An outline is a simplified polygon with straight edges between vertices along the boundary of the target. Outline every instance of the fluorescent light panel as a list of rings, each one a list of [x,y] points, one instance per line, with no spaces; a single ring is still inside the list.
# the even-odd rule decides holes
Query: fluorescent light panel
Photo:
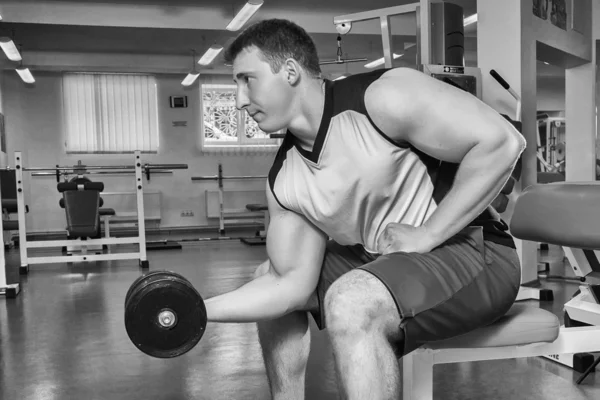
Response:
[[[215,57],[223,50],[223,46],[219,45],[213,45],[208,49],[200,59],[197,64],[203,65],[207,65],[211,64]]]
[[[477,22],[478,21],[478,17],[477,14],[474,14],[464,19],[464,25],[465,27],[472,24]]]
[[[17,68],[16,71],[24,82],[30,84],[35,83],[35,80],[28,68]]]
[[[365,68],[374,68],[380,65],[384,64],[385,61],[383,56],[382,58],[375,60],[364,65]],[[393,56],[394,59],[400,58],[404,55],[402,54],[399,55],[394,53]]]
[[[200,74],[194,71],[193,71],[189,73],[188,74],[184,79],[181,84],[184,86],[189,86],[193,84]]]
[[[0,46],[8,58],[12,61],[20,61],[23,59],[22,58],[19,52],[14,43],[10,38],[6,37],[2,37],[1,39],[0,37]]]
[[[232,31],[236,31],[240,29],[257,11],[263,4],[263,0],[249,0],[227,26],[226,30]]]
[[[341,80],[346,78],[352,75],[348,73],[345,73],[343,74],[338,77],[332,80],[334,81]]]

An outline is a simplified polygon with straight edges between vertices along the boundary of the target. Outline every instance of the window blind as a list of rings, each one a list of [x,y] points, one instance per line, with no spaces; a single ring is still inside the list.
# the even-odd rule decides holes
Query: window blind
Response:
[[[154,76],[133,74],[106,74],[70,73],[63,76],[63,95],[66,144],[66,150],[70,153],[124,153],[139,150],[143,152],[156,152],[159,146],[157,100],[157,86]]]

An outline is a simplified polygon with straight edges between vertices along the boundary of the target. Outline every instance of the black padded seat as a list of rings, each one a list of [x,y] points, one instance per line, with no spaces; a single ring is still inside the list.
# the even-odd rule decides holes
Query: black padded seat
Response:
[[[268,210],[268,206],[265,204],[247,204],[246,207],[249,211],[253,211],[254,212],[259,211],[263,211]]]
[[[103,203],[99,193],[105,188],[103,182],[91,182],[87,177],[77,177],[68,182],[62,182],[57,184],[58,191],[62,193],[63,197],[59,202],[60,206],[65,208],[67,221],[67,229],[70,238],[82,238],[93,237],[97,235],[99,231],[99,209]]]
[[[2,209],[6,211],[8,213],[17,213],[18,211],[18,204],[17,199],[2,199]]]
[[[19,224],[18,220],[3,220],[2,222],[4,231],[15,231],[19,229]]]
[[[99,215],[102,216],[112,216],[116,215],[116,211],[114,209],[110,208],[101,208],[99,211]]]

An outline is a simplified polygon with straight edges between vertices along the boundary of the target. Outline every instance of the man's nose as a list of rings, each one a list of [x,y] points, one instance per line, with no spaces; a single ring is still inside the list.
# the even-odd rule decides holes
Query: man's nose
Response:
[[[244,90],[238,90],[236,96],[236,107],[238,110],[242,110],[246,108],[249,104],[248,96],[246,94]]]

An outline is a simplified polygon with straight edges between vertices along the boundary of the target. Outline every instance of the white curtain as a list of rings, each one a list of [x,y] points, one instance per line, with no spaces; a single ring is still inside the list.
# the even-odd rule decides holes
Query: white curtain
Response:
[[[121,153],[139,150],[143,152],[157,152],[159,144],[157,101],[157,85],[154,77],[149,75],[69,73],[63,76],[63,94],[66,147],[68,153]]]

